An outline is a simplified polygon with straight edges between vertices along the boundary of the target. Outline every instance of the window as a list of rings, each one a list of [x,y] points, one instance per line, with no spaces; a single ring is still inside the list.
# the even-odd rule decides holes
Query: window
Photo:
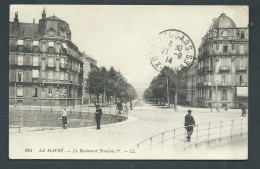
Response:
[[[18,72],[18,82],[23,82],[23,73],[20,69]]]
[[[55,45],[56,53],[60,53],[60,47],[61,49],[60,44],[57,44]]]
[[[54,58],[49,56],[48,59],[48,67],[54,67]]]
[[[39,41],[33,41],[33,46],[39,46]]]
[[[65,73],[65,80],[69,80],[69,78],[68,73]]]
[[[212,96],[212,90],[210,88],[209,93],[209,98],[213,97]]]
[[[31,71],[30,70],[28,71],[24,71],[24,81],[29,82],[31,82],[32,74],[31,76]]]
[[[18,58],[18,65],[23,65],[23,55],[19,55]]]
[[[17,96],[19,97],[23,97],[23,88],[21,87],[17,87]]]
[[[225,85],[227,84],[227,74],[223,74],[221,75],[222,77],[222,84]]]
[[[48,79],[53,80],[54,77],[53,76],[54,73],[52,72],[48,72]]]
[[[54,47],[54,42],[48,42],[48,46],[50,47]]]
[[[38,95],[38,88],[32,88],[32,97],[37,97]]]
[[[240,52],[242,55],[245,51],[245,47],[244,44],[241,44],[240,47]]]
[[[24,40],[18,40],[18,44],[19,46],[23,46]]]
[[[24,47],[25,46],[27,48],[31,48],[32,46],[32,42],[27,40],[26,39]]]
[[[17,44],[17,40],[11,39],[9,41],[10,46],[16,46]]]
[[[228,51],[228,46],[223,46],[223,53],[227,53]]]
[[[38,58],[40,57],[37,56],[33,56],[33,66],[38,66],[39,64]]]
[[[41,47],[42,52],[46,52],[47,50],[47,43],[42,43],[42,49]]]
[[[26,65],[31,65],[32,64],[31,61],[32,57],[31,59],[32,56],[30,55],[26,55],[24,56],[25,60],[24,58],[25,64]]]
[[[219,45],[217,43],[216,48],[216,50],[219,50]]]
[[[232,49],[233,51],[235,47],[233,43],[231,47]]]
[[[60,80],[64,80],[64,72],[61,72],[60,75]]]
[[[58,72],[56,72],[56,79],[59,80],[60,78],[59,77],[60,73]]]
[[[65,65],[64,62],[65,64],[64,60],[66,59],[62,58],[60,60],[61,67],[64,68],[65,66]]]
[[[244,39],[245,38],[245,34],[244,31],[241,31],[241,39]]]
[[[39,78],[39,70],[32,70],[32,78]]]

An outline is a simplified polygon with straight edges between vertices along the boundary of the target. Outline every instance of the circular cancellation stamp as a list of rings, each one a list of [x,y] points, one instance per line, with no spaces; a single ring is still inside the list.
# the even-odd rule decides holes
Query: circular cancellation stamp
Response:
[[[195,57],[196,56],[196,52],[194,44],[190,37],[185,33],[179,30],[173,29],[168,29],[170,30],[166,30],[159,33],[159,37],[157,37],[152,46],[152,50],[150,53],[151,56],[150,61],[155,70],[159,71],[163,69],[164,66],[167,66],[171,68],[176,72],[186,67],[188,67],[192,65]]]

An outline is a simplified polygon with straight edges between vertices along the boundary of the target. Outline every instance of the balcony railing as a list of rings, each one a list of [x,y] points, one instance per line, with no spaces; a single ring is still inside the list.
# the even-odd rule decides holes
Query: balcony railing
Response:
[[[247,66],[245,65],[238,65],[236,68],[237,71],[247,71]]]
[[[234,81],[218,81],[213,83],[216,84],[219,86],[235,86],[236,84],[236,82]]]
[[[226,96],[224,96],[222,97],[221,98],[222,101],[227,101],[228,99],[228,97]]]
[[[221,65],[219,69],[220,72],[229,72],[230,70],[230,66],[226,65]]]
[[[71,81],[67,80],[62,80],[48,79],[42,79],[42,83],[50,83],[61,84],[59,83],[66,84],[71,84]]]

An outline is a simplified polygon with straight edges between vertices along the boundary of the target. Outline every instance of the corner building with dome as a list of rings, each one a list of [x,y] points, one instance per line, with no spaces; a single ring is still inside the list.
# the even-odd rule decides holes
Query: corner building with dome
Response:
[[[220,108],[227,104],[228,108],[239,108],[239,104],[248,104],[248,63],[249,56],[248,47],[248,40],[249,36],[248,27],[237,27],[233,20],[223,13],[218,18],[213,20],[209,30],[203,38],[199,48],[198,58],[194,63],[187,71],[187,84],[186,103],[192,106],[203,107],[211,107],[212,103],[214,107],[218,107]]]
[[[37,24],[33,19],[33,23],[25,23],[19,22],[18,16],[18,12],[15,13],[14,21],[9,23],[9,100],[9,104],[23,104],[30,103],[28,104],[43,102],[41,103],[62,104],[77,100],[82,97],[83,69],[82,54],[77,47],[71,40],[71,32],[68,23],[55,16],[46,17],[45,8],[42,13],[42,17]]]

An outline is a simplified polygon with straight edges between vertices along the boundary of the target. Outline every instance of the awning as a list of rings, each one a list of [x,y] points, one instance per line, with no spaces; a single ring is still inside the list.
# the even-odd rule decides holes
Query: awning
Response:
[[[248,87],[237,87],[237,96],[248,97]]]
[[[18,40],[18,45],[23,45],[24,40]]]
[[[64,43],[62,43],[63,48],[67,49],[67,45]]]

